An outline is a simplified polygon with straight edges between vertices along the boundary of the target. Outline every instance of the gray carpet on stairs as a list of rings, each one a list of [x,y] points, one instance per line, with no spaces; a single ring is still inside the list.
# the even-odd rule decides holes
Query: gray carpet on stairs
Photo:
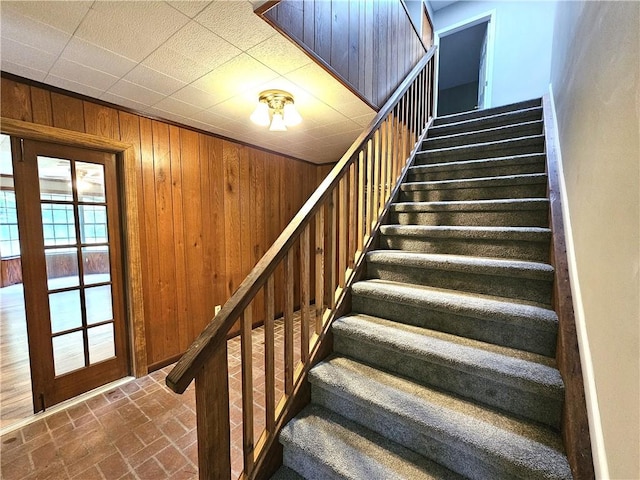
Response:
[[[419,150],[380,230],[378,248],[366,254],[366,277],[352,286],[351,313],[333,321],[334,354],[310,370],[311,404],[285,426],[279,437],[284,449],[284,464],[272,478],[279,480],[318,479],[572,479],[559,432],[564,400],[564,384],[554,360],[559,320],[550,305],[554,271],[549,262],[550,231],[540,98],[484,111],[472,111],[436,119]]]

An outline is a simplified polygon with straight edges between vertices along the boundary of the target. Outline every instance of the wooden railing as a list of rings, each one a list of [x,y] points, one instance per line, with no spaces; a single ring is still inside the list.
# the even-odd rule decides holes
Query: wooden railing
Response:
[[[434,115],[434,47],[420,61],[367,128],[352,145],[219,312],[195,341],[167,377],[166,384],[176,392],[182,394],[195,377],[199,479],[228,479],[231,475],[229,372],[227,348],[227,334],[236,322],[240,321],[242,406],[242,477],[255,478],[271,448],[276,448],[279,429],[292,414],[294,394],[301,388],[309,368],[320,355],[320,347],[330,324],[344,300],[357,268],[363,259],[379,220],[416,145]],[[255,322],[264,322],[264,368],[254,372],[252,332]],[[276,351],[275,324],[283,325],[283,350]],[[283,364],[283,376],[279,379],[275,371]],[[256,417],[255,403],[265,412]],[[284,319],[276,321],[276,312],[281,312]],[[263,430],[253,427],[265,424]]]

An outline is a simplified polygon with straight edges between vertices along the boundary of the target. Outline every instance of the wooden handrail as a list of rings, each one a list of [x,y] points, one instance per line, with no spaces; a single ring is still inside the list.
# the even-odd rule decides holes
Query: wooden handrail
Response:
[[[379,224],[399,186],[397,181],[405,175],[409,159],[434,116],[434,46],[417,65],[304,205],[218,313],[167,376],[166,383],[175,392],[182,393],[195,378],[199,474],[200,479],[227,479],[232,471],[231,450],[229,362],[227,356],[227,336],[233,325],[240,321],[241,405],[234,390],[234,409],[242,409],[242,459],[235,453],[235,467],[242,461],[243,478],[262,478],[277,459],[277,436],[284,423],[301,407],[308,395],[304,380],[310,367],[321,358],[330,343],[323,341],[334,318],[349,305],[349,288],[362,270],[366,251],[373,243]],[[264,323],[264,368],[254,369],[253,322]],[[275,348],[275,324],[283,329],[283,346]],[[275,322],[275,311],[283,312],[283,321]],[[256,387],[263,377],[264,390]],[[264,416],[256,416],[256,412],[264,412]]]
[[[367,127],[354,142],[344,155],[283,231],[273,244],[240,285],[237,290],[192,344],[166,378],[166,383],[175,393],[183,393],[196,376],[198,371],[221,343],[226,342],[228,332],[249,304],[251,300],[263,286],[267,279],[297,239],[305,225],[338,183],[344,173],[355,159],[354,154],[370,139],[394,107],[407,91],[417,76],[434,56],[437,47],[433,46],[413,69]]]

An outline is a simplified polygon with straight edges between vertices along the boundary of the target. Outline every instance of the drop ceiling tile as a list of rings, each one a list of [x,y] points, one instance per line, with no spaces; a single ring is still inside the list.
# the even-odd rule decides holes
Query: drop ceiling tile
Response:
[[[22,2],[5,2],[2,2],[2,13],[0,19],[2,42],[10,40],[44,51],[57,56],[60,54],[71,37],[70,34],[23,15],[19,12],[10,7]]]
[[[123,79],[165,95],[170,95],[186,85],[186,83],[152,69],[141,64],[140,64],[124,76]]]
[[[322,92],[321,100],[338,111],[344,104],[350,104],[358,100],[358,97],[340,83],[323,69],[314,63],[312,63],[289,73],[286,77],[294,83],[312,93],[317,92]]]
[[[108,92],[146,105],[152,105],[158,102],[164,98],[164,96],[156,92],[122,79],[110,88]]]
[[[242,53],[189,85],[208,95],[210,103],[206,107],[219,103],[239,94],[250,94],[249,99],[255,98],[254,102],[257,102],[257,89],[260,84],[277,78],[278,74],[247,54]],[[185,89],[184,94],[189,94],[190,90]],[[176,95],[180,98],[180,91]]]
[[[52,75],[86,85],[96,89],[101,90],[101,93],[107,90],[119,80],[118,77],[96,70],[87,67],[81,64],[64,59],[58,59],[48,73]]]
[[[7,60],[3,57],[0,63],[0,70],[16,75],[31,79],[36,81],[43,82],[47,75],[46,71],[37,70],[24,65],[14,63]]]
[[[195,18],[196,21],[232,44],[245,51],[272,36],[276,31],[254,13],[252,4],[247,1],[238,1],[218,2],[213,2]]]
[[[22,1],[6,2],[2,2],[2,16],[11,11],[17,12],[23,15],[67,33],[71,34],[75,31],[93,3],[93,1],[66,1],[62,2],[40,1]]]
[[[188,25],[145,59],[143,64],[158,71],[187,83],[194,81],[242,52],[229,43],[200,25],[196,22],[190,22]]]
[[[136,61],[141,61],[162,44],[188,22],[189,18],[176,10],[164,2],[152,1],[129,1],[125,2],[113,1],[96,1],[76,32],[77,36],[87,41],[101,46],[111,51]]]
[[[199,14],[204,8],[208,6],[211,2],[207,1],[187,0],[181,1],[168,1],[167,3],[189,17],[193,18]]]
[[[44,82],[50,85],[81,94],[95,98],[97,98],[104,92],[102,91],[80,83],[53,75],[49,75],[45,78]]]
[[[206,109],[213,105],[217,102],[217,97],[208,92],[199,89],[190,84],[175,92],[170,96],[173,98],[180,101]]]
[[[198,107],[181,101],[170,97],[168,97],[153,105],[153,108],[163,110],[171,113],[175,115],[179,115],[185,117],[191,117],[198,112],[203,110],[202,107]]]
[[[243,123],[237,120],[221,114],[219,111],[213,111],[209,109],[197,113],[192,116],[193,120],[206,124],[213,127],[224,128],[230,131],[237,128],[244,128]]]
[[[373,111],[372,112],[368,114],[362,115],[356,117],[352,117],[352,120],[360,125],[361,127],[366,128],[375,117],[377,112]]]
[[[1,43],[2,49],[2,59],[18,65],[23,65],[31,69],[48,72],[56,60],[57,56],[48,52],[4,38]]]
[[[325,138],[336,134],[336,132],[340,132],[352,137],[355,131],[355,135],[359,134],[362,130],[361,126],[351,120],[347,119],[343,119],[343,120],[307,130],[307,133],[317,139]]]
[[[168,110],[152,107],[144,109],[144,114],[148,115],[161,120],[165,120],[182,124],[186,124],[190,119],[175,112],[167,111]]]
[[[115,94],[110,92],[104,92],[99,98],[104,101],[139,112],[143,112],[149,106],[144,104]]]
[[[61,58],[71,60],[97,70],[121,77],[131,70],[136,66],[136,62],[123,56],[74,36],[69,42],[62,53]]]
[[[247,53],[273,70],[282,75],[309,64],[313,61],[296,46],[290,41],[278,33],[248,50]]]
[[[361,100],[354,95],[356,99],[352,102],[345,102],[335,108],[348,117],[352,118],[365,115],[371,115],[375,116],[377,112]]]

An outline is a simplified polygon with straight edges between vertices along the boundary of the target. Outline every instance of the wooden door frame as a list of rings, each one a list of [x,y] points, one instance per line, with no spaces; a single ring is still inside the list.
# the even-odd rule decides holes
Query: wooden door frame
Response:
[[[132,144],[93,135],[8,118],[0,116],[0,130],[3,134],[26,139],[60,144],[97,150],[115,154],[117,164],[122,173],[122,178],[117,180],[121,191],[121,215],[123,235],[124,271],[123,280],[125,289],[127,326],[130,342],[131,373],[138,378],[148,373],[146,346],[145,325],[142,279],[142,271],[139,228],[137,178],[135,151]]]

